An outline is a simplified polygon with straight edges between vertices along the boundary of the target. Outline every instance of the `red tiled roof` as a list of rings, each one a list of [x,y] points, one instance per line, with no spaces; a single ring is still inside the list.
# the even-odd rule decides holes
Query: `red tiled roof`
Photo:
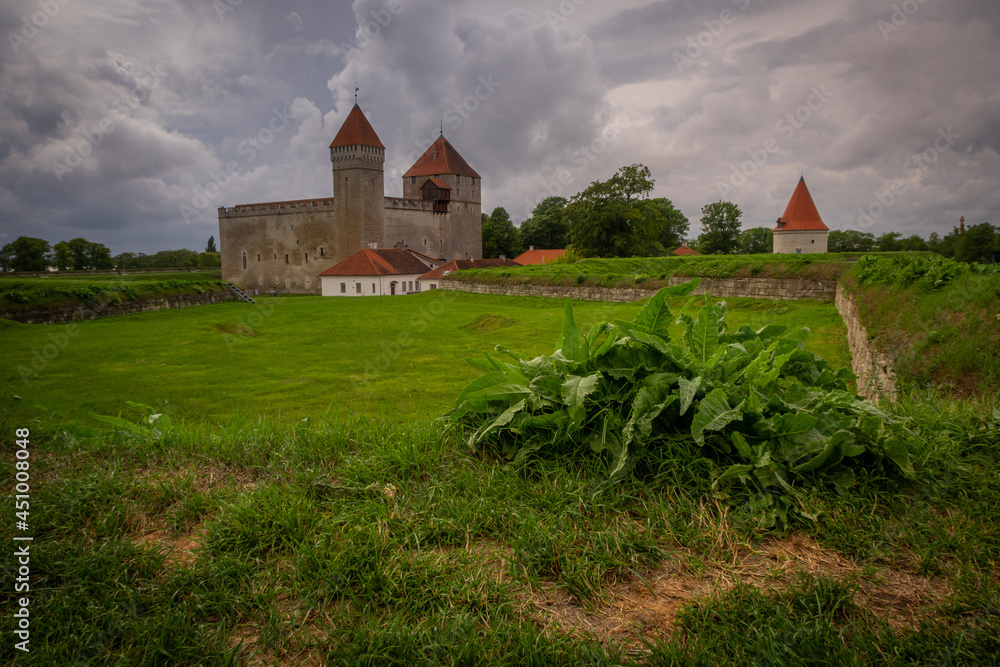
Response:
[[[444,174],[465,176],[480,179],[480,175],[473,169],[468,164],[442,134],[402,177],[404,178],[442,175]]]
[[[365,116],[360,107],[356,104],[353,108],[331,144],[330,148],[360,145],[369,146],[384,149],[385,147],[380,140],[375,131]]]
[[[480,268],[515,267],[520,265],[516,261],[507,259],[480,259],[478,260],[454,260],[422,275],[418,279],[422,281],[442,278],[448,273],[460,270]]]
[[[428,183],[432,184],[439,189],[446,190],[451,190],[451,187],[444,181],[438,178],[429,178],[422,188]]]
[[[783,214],[775,226],[774,231],[825,231],[829,229],[823,222],[802,176]]]
[[[689,256],[702,255],[698,251],[686,246],[681,246],[673,251],[673,254],[680,256]]]
[[[555,261],[567,252],[565,249],[537,249],[527,251],[515,258],[514,261],[524,266],[541,264]]]
[[[395,275],[419,275],[427,271],[428,266],[408,250],[392,249],[373,250],[369,249],[363,249],[357,253],[319,274],[319,276],[372,276]]]

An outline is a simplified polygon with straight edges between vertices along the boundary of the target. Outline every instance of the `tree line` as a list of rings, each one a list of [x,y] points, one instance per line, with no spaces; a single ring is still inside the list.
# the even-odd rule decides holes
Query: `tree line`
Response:
[[[550,249],[570,248],[576,257],[618,257],[663,255],[685,245],[702,254],[765,254],[773,251],[773,230],[769,227],[742,228],[742,210],[732,202],[720,201],[705,205],[700,220],[702,232],[698,237],[688,239],[689,221],[667,198],[649,198],[654,185],[650,170],[641,163],[623,167],[607,181],[597,181],[572,198],[550,197],[539,203],[530,217],[515,228],[506,209],[498,206],[489,214],[482,214],[483,257],[487,258],[506,257],[513,258],[531,247]],[[828,237],[830,253],[857,252],[930,251],[964,262],[997,263],[1000,259],[1000,228],[982,222],[962,230],[955,228],[945,236],[933,232],[927,240],[917,235],[906,237],[897,232],[888,232],[879,236],[855,230],[831,230]]]
[[[163,268],[217,268],[221,266],[221,258],[216,246],[214,237],[210,237],[205,251],[201,253],[186,249],[161,251],[151,255],[127,252],[112,257],[110,250],[103,244],[80,238],[59,242],[53,245],[44,239],[22,236],[0,249],[0,271],[5,273],[10,271],[35,272],[47,271],[51,267],[61,271],[158,269]]]

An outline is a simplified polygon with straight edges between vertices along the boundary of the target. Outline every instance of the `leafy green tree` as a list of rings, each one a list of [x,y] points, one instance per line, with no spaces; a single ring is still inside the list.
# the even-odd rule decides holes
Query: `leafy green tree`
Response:
[[[199,254],[197,264],[198,268],[217,268],[221,267],[221,255],[217,252],[204,252]]]
[[[830,230],[828,237],[828,252],[832,253],[855,252],[865,252],[872,251],[875,246],[875,237],[870,233],[853,230]]]
[[[525,249],[532,246],[542,249],[565,249],[568,243],[569,228],[564,213],[568,201],[562,197],[549,197],[538,204],[535,208],[531,217],[523,221],[519,228],[521,247]]]
[[[218,252],[213,234],[209,239],[205,251],[207,253],[214,253]]]
[[[982,223],[965,228],[965,233],[960,235],[955,252],[954,258],[959,261],[967,262],[996,263],[1000,258],[1000,230],[987,223]]]
[[[511,259],[520,253],[520,240],[517,230],[514,226],[506,209],[502,207],[496,207],[488,217],[483,213],[482,224],[483,258],[498,258],[502,255]]]
[[[592,183],[588,188],[574,196],[564,212],[569,222],[571,244],[580,257],[621,257],[656,254],[662,254],[667,246],[679,244],[687,228],[687,219],[666,199],[649,200],[648,196],[654,185],[649,169],[640,163],[621,168],[609,181]]]
[[[878,252],[895,252],[904,250],[904,246],[902,240],[902,235],[898,232],[893,231],[882,234],[876,239],[875,248]]]
[[[737,238],[737,250],[739,254],[770,254],[773,250],[773,229],[765,227],[757,227],[742,231]]]
[[[12,270],[13,253],[8,244],[0,249],[0,272],[6,273]]]
[[[49,242],[43,239],[22,236],[4,246],[3,253],[10,257],[9,265],[12,270],[25,272],[44,271],[49,264],[48,254],[52,250]]]
[[[53,263],[59,270],[73,270],[80,271],[93,269],[98,270],[108,270],[114,268],[115,264],[107,247],[100,243],[90,242],[83,238],[76,238],[69,241],[60,242],[54,245]]]
[[[736,252],[738,245],[737,240],[740,233],[742,212],[737,205],[726,201],[720,201],[703,206],[701,222],[703,232],[699,237],[698,250],[703,254],[732,254]]]
[[[688,218],[675,207],[668,198],[654,198],[640,201],[634,207],[639,214],[635,219],[633,230],[633,254],[637,256],[657,256],[682,245],[689,226]]]

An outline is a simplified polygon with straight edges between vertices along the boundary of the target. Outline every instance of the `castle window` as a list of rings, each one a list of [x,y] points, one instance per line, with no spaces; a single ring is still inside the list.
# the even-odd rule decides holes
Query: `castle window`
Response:
[[[411,185],[414,184],[416,184],[417,180],[418,179],[414,176],[415,177],[411,177]]]
[[[376,284],[374,283],[372,283],[372,294],[374,295],[376,292]]]
[[[357,283],[356,286],[356,293],[360,295],[361,293],[362,295],[362,285],[359,283]]]
[[[285,256],[285,261],[287,265],[289,262],[289,256],[287,253]]]
[[[242,262],[243,268],[245,271],[248,267],[247,264],[247,256],[246,252],[242,252]]]
[[[260,262],[261,260],[261,256],[258,252],[257,257],[257,261]]]
[[[294,225],[293,223],[290,227],[293,232],[294,230]]]
[[[305,263],[308,263],[309,259],[308,258],[308,253],[305,253]]]
[[[342,294],[346,294],[346,283],[341,283],[340,286],[340,290]]]
[[[325,248],[323,247],[320,248],[320,253],[321,257],[325,257]]]
[[[297,238],[296,243],[297,246],[300,245],[300,242]]]

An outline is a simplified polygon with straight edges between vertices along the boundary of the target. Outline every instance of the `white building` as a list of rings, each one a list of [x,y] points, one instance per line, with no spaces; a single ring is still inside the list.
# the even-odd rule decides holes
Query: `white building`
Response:
[[[350,297],[398,295],[420,292],[419,277],[428,271],[443,266],[443,262],[409,249],[364,249],[319,274],[322,296],[346,296]]]

